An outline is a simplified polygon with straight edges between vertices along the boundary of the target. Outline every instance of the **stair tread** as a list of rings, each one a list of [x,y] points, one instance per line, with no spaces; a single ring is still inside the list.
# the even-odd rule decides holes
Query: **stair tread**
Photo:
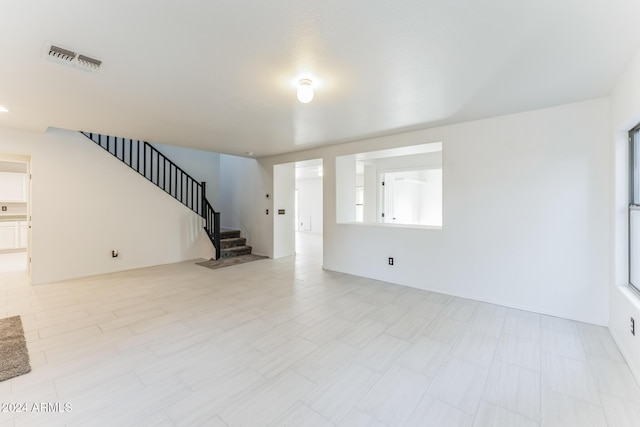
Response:
[[[244,245],[240,246],[235,246],[227,248],[223,248],[222,251],[240,251],[248,249],[251,249],[252,247],[247,245]]]
[[[243,245],[239,246],[234,246],[226,248],[221,248],[221,258],[229,258],[238,256],[243,255],[247,255],[252,253],[252,247],[247,245]]]
[[[245,246],[246,244],[246,238],[240,237],[235,237],[233,238],[225,238],[220,240],[221,248],[222,249],[226,249],[234,247]]]
[[[222,229],[220,230],[220,234],[221,240],[223,240],[233,238],[239,238],[241,234],[241,230],[226,229]]]

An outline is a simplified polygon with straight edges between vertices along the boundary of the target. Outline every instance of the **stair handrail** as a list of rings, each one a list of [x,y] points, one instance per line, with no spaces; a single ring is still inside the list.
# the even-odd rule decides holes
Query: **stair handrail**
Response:
[[[221,255],[221,250],[220,223],[220,212],[215,211],[207,199],[205,199],[204,204],[204,214],[203,216],[205,220],[205,230],[209,238],[213,242],[217,242],[220,244],[214,244],[216,253],[216,259],[220,259]]]
[[[199,182],[156,148],[146,141],[117,137],[82,131],[81,133],[167,193],[187,207],[205,219],[205,230],[216,251],[216,259],[220,259],[220,213],[214,210],[206,197],[206,182]]]

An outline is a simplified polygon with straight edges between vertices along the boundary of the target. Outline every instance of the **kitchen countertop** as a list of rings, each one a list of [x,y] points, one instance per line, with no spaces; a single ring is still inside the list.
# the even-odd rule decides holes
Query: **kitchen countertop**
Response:
[[[0,213],[0,221],[26,221],[27,217],[27,215],[26,214],[16,213]]]

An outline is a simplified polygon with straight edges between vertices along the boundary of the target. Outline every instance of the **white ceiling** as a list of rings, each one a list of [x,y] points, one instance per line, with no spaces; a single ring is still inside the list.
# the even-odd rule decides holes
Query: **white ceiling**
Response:
[[[346,1],[282,0],[264,1],[76,0],[3,1],[0,17],[0,103],[12,111],[0,114],[0,126],[43,131],[49,126],[103,133],[232,154],[264,156],[379,135],[557,105],[606,95],[640,44],[640,0],[398,0],[356,0]],[[103,60],[98,74],[67,67],[42,59],[45,41]],[[312,77],[317,93],[310,105],[297,102],[294,83],[301,77]]]

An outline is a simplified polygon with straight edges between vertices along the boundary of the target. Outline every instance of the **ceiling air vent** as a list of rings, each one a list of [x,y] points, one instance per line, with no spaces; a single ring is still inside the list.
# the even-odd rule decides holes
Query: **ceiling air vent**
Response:
[[[59,46],[50,45],[48,55],[54,58],[65,61],[72,61],[76,58],[76,53],[72,51],[58,47]]]
[[[89,71],[98,71],[102,63],[100,60],[54,45],[46,42],[43,56],[47,59],[58,63]]]
[[[78,64],[84,67],[85,67],[97,70],[100,66],[102,62],[102,61],[93,58],[80,54],[77,56]]]

